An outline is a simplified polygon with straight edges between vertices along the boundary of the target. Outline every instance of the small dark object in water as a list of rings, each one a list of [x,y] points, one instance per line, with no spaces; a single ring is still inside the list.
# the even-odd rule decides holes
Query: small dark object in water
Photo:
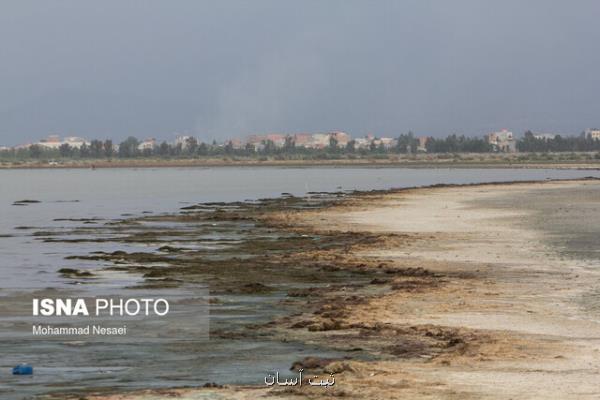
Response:
[[[18,200],[13,202],[13,206],[24,206],[30,204],[41,203],[41,201],[37,200],[23,199],[25,200]]]
[[[177,252],[184,250],[185,249],[177,247],[166,245],[161,247],[157,249],[162,252],[172,253]]]
[[[57,271],[65,277],[91,277],[95,275],[89,271],[75,269],[69,268],[62,268]]]
[[[19,364],[13,368],[12,373],[14,375],[32,375],[33,373],[33,368],[31,365],[25,364]]]

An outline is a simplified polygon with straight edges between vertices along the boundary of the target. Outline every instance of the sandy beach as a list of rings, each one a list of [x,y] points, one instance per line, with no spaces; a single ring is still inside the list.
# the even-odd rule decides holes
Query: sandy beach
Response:
[[[562,182],[556,183],[498,185],[418,190],[382,196],[366,207],[359,205],[346,210],[334,210],[312,217],[311,223],[320,228],[408,234],[412,240],[405,246],[362,250],[364,255],[393,261],[395,265],[418,266],[446,277],[445,282],[437,287],[408,292],[396,291],[354,311],[352,320],[395,325],[452,327],[473,335],[472,341],[465,341],[464,353],[443,355],[427,362],[399,361],[380,364],[375,373],[371,395],[384,398],[404,395],[410,398],[557,398],[594,398],[599,395],[596,380],[600,365],[598,319],[581,305],[581,299],[598,285],[597,262],[564,258],[559,250],[549,245],[544,226],[533,222],[539,213],[556,214],[569,207],[574,218],[583,225],[598,217],[598,211],[577,215],[576,209],[588,209],[600,191],[598,182]]]
[[[337,384],[329,388],[314,387],[266,388],[261,385],[137,392],[112,396],[88,395],[86,399],[189,399],[324,398],[391,399],[594,399],[600,396],[597,380],[600,369],[600,320],[598,313],[599,263],[582,236],[594,237],[600,217],[600,183],[596,180],[564,181],[423,188],[364,194],[325,209],[271,212],[262,216],[273,225],[300,232],[371,235],[376,241],[354,243],[341,250],[314,252],[313,257],[330,260],[334,268],[349,265],[369,271],[376,270],[385,278],[376,278],[361,293],[348,286],[320,291],[307,295],[307,312],[282,317],[260,329],[282,340],[297,340],[346,350],[356,348],[374,355],[371,360],[305,360],[296,366],[335,376]]]

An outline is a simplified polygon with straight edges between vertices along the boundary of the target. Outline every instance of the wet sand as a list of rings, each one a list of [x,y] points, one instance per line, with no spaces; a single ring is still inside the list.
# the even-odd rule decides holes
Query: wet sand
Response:
[[[335,290],[314,290],[300,295],[308,303],[306,311],[283,317],[258,329],[280,340],[297,340],[347,351],[354,349],[374,355],[372,360],[304,360],[304,366],[320,375],[335,373],[336,385],[328,389],[306,385],[284,389],[260,386],[165,390],[104,397],[86,396],[90,399],[195,399],[316,398],[397,399],[590,399],[600,397],[597,381],[600,370],[600,317],[595,293],[600,286],[600,263],[597,258],[575,258],[568,248],[577,245],[579,231],[593,232],[600,221],[600,182],[593,180],[482,185],[415,189],[364,194],[324,209],[274,211],[261,216],[273,226],[297,232],[368,235],[376,241],[354,241],[346,247],[312,253],[313,257],[330,260],[333,267],[360,269],[376,277],[358,292],[349,285]]]

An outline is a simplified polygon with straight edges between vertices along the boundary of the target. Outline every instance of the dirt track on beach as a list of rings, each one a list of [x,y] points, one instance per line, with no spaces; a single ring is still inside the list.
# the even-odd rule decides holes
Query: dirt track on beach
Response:
[[[595,399],[600,397],[600,320],[594,292],[600,287],[600,264],[596,258],[574,258],[561,243],[576,247],[579,231],[592,232],[600,221],[600,182],[593,180],[505,184],[415,189],[359,196],[340,205],[313,211],[284,211],[268,215],[271,223],[300,231],[370,233],[382,237],[377,244],[356,245],[328,256],[344,265],[349,259],[362,260],[366,269],[383,268],[386,278],[371,282],[373,287],[386,289],[366,298],[355,298],[350,287],[345,295],[322,293],[316,294],[320,308],[314,312],[284,317],[267,327],[273,337],[325,344],[335,348],[359,348],[376,356],[372,361],[338,360],[317,365],[321,373],[335,373],[336,385],[328,389],[305,386],[299,388],[235,387],[149,391],[103,397],[88,396],[87,399],[231,399],[282,398],[431,399]]]

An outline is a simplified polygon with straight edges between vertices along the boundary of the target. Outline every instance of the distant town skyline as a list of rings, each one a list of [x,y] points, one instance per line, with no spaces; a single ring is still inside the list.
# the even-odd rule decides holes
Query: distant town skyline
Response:
[[[420,135],[416,132],[410,131],[389,135],[382,135],[371,132],[364,134],[355,134],[338,130],[310,132],[264,132],[232,137],[224,137],[216,139],[205,139],[200,136],[183,133],[174,133],[165,138],[150,135],[144,136],[128,135],[120,140],[110,136],[92,137],[80,135],[65,135],[53,133],[33,140],[10,145],[0,143],[0,150],[26,148],[34,144],[38,144],[44,147],[56,148],[65,143],[78,149],[84,143],[89,145],[91,140],[111,141],[115,146],[129,137],[134,137],[142,143],[151,143],[154,147],[163,142],[173,144],[184,143],[186,139],[192,138],[199,143],[205,143],[209,144],[213,142],[224,144],[229,142],[242,144],[251,143],[257,143],[267,140],[284,143],[286,137],[294,138],[296,145],[312,148],[322,148],[327,146],[331,135],[340,135],[344,138],[343,143],[353,140],[359,143],[359,147],[366,146],[374,139],[381,139],[389,144],[400,136],[409,134],[416,138],[443,138],[451,135],[464,136],[475,138],[494,136],[503,132],[509,132],[511,137],[517,138],[530,131],[536,138],[543,139],[553,138],[557,136],[570,137],[582,134],[589,136],[596,140],[600,139],[600,128],[588,128],[582,129],[577,133],[551,131],[535,131],[528,129],[524,132],[514,132],[510,129],[503,128],[497,130],[470,135],[466,135],[456,132],[450,132],[443,135]],[[368,142],[361,141],[368,138]]]
[[[57,135],[51,135],[36,142],[10,147],[0,146],[0,157],[39,159],[43,157],[78,158],[111,158],[115,156],[126,158],[137,157],[174,157],[239,156],[244,157],[301,154],[327,156],[381,154],[406,154],[443,153],[448,154],[465,153],[572,152],[584,152],[588,153],[600,150],[600,129],[586,129],[581,135],[569,136],[553,133],[527,132],[520,138],[511,131],[503,129],[480,137],[469,137],[462,135],[449,135],[445,138],[436,138],[429,136],[415,136],[411,133],[392,137],[377,137],[371,134],[361,137],[353,137],[347,133],[338,131],[333,132],[251,135],[243,139],[233,138],[218,142],[207,143],[192,136],[178,135],[173,142],[159,141],[154,138],[141,139],[130,137],[118,143],[108,139],[103,140],[78,137],[61,137]],[[594,159],[600,157],[600,153],[596,153]]]
[[[0,5],[0,83],[0,145],[12,146],[35,141],[49,134],[122,140],[128,136],[172,140],[175,132],[210,141],[270,132],[283,133],[337,131],[393,137],[410,130],[419,136],[443,137],[451,133],[475,136],[507,128],[519,135],[526,130],[575,134],[600,125],[600,86],[595,67],[600,60],[597,48],[600,36],[596,21],[600,3],[589,0],[570,2],[527,1],[480,2],[474,0],[364,1],[348,0],[285,2],[275,0],[146,2],[114,1],[95,3],[74,1],[38,2],[7,0]]]

